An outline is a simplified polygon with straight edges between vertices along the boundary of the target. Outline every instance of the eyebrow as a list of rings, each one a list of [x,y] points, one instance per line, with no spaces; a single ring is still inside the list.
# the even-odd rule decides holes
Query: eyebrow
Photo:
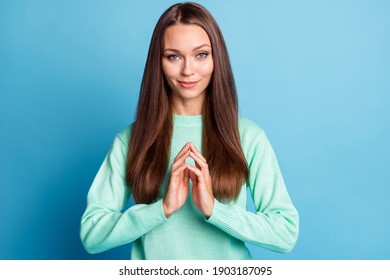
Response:
[[[211,46],[207,44],[203,44],[201,45],[196,47],[191,51],[196,51],[204,47],[208,47],[211,48]],[[165,52],[168,51],[176,52],[180,53],[180,51],[176,49],[170,48],[162,50]]]

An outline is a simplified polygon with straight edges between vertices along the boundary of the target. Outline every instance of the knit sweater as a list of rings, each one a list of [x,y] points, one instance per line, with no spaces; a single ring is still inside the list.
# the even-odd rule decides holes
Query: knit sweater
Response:
[[[97,174],[88,193],[86,209],[82,217],[80,235],[83,245],[89,253],[98,253],[133,241],[131,255],[132,259],[249,259],[253,258],[244,243],[251,243],[270,250],[287,253],[293,249],[298,236],[299,220],[297,211],[293,205],[287,191],[273,150],[263,130],[254,123],[244,118],[239,118],[239,131],[243,150],[250,172],[249,180],[243,185],[237,199],[230,202],[221,202],[215,199],[212,214],[207,220],[194,204],[190,191],[186,202],[183,207],[168,218],[163,214],[162,201],[170,176],[170,169],[175,157],[186,142],[193,142],[199,150],[202,146],[202,116],[184,116],[174,115],[170,157],[167,173],[161,189],[161,196],[152,204],[136,204],[125,209],[131,196],[131,191],[125,182],[125,168],[131,125],[116,136],[112,146]],[[247,211],[247,191],[249,191],[256,211]],[[188,163],[193,164],[190,157]]]

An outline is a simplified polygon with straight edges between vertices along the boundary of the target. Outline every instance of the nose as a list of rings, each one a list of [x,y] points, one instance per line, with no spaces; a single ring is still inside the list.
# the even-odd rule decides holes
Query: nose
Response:
[[[194,74],[193,66],[191,61],[189,60],[191,59],[184,59],[181,71],[181,75],[186,76],[190,76]]]

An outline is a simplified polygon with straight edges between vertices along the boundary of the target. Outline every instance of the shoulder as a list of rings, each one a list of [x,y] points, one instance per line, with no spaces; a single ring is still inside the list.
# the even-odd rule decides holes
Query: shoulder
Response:
[[[254,137],[256,138],[264,135],[265,133],[263,129],[256,123],[255,122],[244,117],[239,117],[238,123],[239,129],[240,134],[241,138],[250,138]]]
[[[252,158],[255,154],[260,154],[264,151],[269,149],[270,145],[269,141],[265,132],[258,124],[253,121],[243,117],[239,117],[239,128],[241,144],[245,155],[247,159]]]
[[[130,138],[131,132],[133,125],[134,124],[130,124],[121,131],[116,135],[116,140],[120,141],[121,142],[126,146],[128,145]]]

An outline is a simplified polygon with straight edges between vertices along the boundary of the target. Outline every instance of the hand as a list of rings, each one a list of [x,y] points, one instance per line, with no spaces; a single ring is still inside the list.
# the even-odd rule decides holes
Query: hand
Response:
[[[193,184],[192,189],[192,194],[194,203],[204,215],[208,218],[210,217],[214,206],[214,195],[213,197],[211,178],[209,173],[209,169],[206,160],[203,156],[197,149],[193,143],[189,144],[190,151],[189,156],[195,160],[195,166],[188,165],[189,175],[191,179]]]
[[[187,169],[188,165],[184,161],[189,157],[190,153],[189,146],[188,142],[181,150],[176,157],[172,165],[170,178],[166,193],[163,199],[163,210],[166,217],[168,217],[183,206],[187,198],[189,190],[189,170]]]

